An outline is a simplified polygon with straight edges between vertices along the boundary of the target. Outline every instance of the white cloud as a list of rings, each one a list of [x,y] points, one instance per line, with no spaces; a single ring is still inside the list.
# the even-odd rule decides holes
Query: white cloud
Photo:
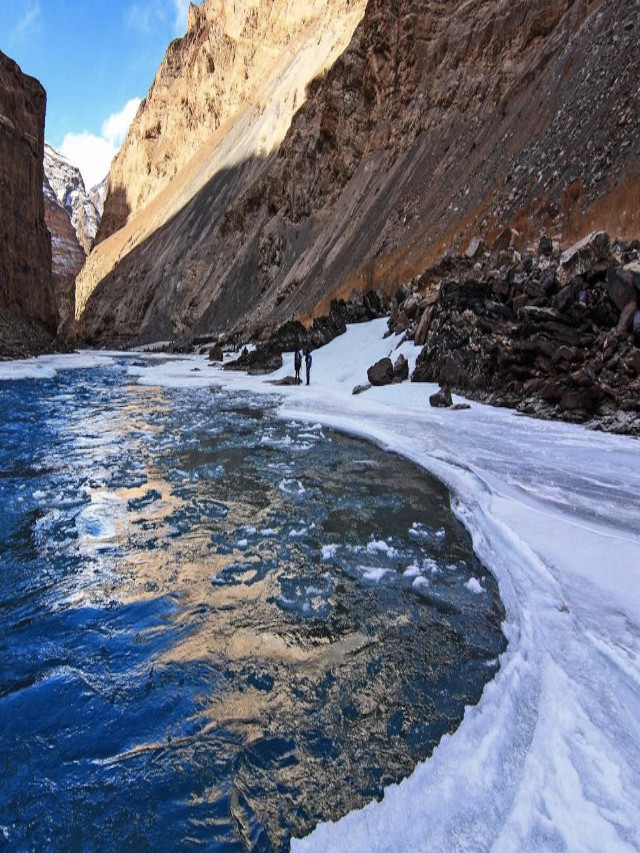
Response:
[[[30,4],[14,28],[11,37],[11,42],[22,42],[26,37],[33,26],[41,15],[41,7],[39,2],[35,2]]]
[[[124,140],[130,124],[135,116],[140,102],[139,98],[130,99],[123,109],[118,113],[113,114],[106,119],[101,128],[101,136],[97,136],[86,131],[66,134],[60,148],[61,153],[80,169],[87,189],[91,188],[101,181],[107,174],[112,160]]]
[[[154,9],[148,5],[143,6],[137,3],[135,3],[126,10],[124,18],[126,26],[141,33],[146,34],[150,33],[151,29],[151,24],[156,17],[156,13]]]
[[[103,124],[101,128],[101,134],[109,143],[118,149],[123,143],[131,123],[134,119],[142,99],[138,97],[129,100],[123,109],[118,113],[112,114]]]
[[[186,31],[188,9],[190,4],[190,0],[173,0],[175,15],[175,33],[183,36]]]

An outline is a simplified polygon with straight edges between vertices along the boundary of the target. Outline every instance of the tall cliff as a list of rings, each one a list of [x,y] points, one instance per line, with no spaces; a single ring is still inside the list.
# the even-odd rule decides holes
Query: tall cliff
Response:
[[[259,127],[259,138],[241,140],[238,155],[261,155],[277,145],[286,131],[294,109],[304,96],[304,87],[312,75],[334,58],[337,50],[345,46],[364,5],[364,0],[349,2],[333,0],[244,0],[238,4],[222,0],[208,0],[199,6],[190,5],[186,37],[172,42],[148,94],[141,105],[126,140],[110,169],[108,194],[98,241],[102,240],[118,229],[174,178],[217,130],[225,135],[224,123],[252,109],[258,116],[267,112]]]
[[[84,333],[91,339],[122,341],[221,331],[264,332],[293,315],[303,319],[326,307],[330,297],[373,287],[391,290],[420,270],[438,253],[478,232],[490,239],[507,223],[519,229],[524,239],[537,237],[543,228],[559,241],[568,241],[597,225],[621,236],[635,236],[639,229],[640,169],[640,56],[637,50],[640,0],[489,0],[482,2],[419,0],[370,0],[346,50],[308,85],[305,99],[280,145],[260,158],[244,147],[225,171],[219,171],[165,220],[157,229],[134,227],[136,216],[112,238],[114,270],[96,261],[79,305]],[[218,130],[230,146],[246,137],[240,110]]]
[[[128,256],[182,216],[188,203],[195,203],[205,220],[218,218],[256,179],[286,133],[294,113],[304,101],[306,85],[317,74],[330,67],[348,43],[364,9],[365,0],[250,0],[234,4],[226,0],[209,0],[190,10],[187,36],[172,43],[147,97],[140,108],[122,150],[112,167],[99,240],[123,223],[127,223],[94,249],[77,283],[77,316],[81,316],[92,291]],[[182,287],[177,258],[207,238],[206,230],[196,221],[172,240],[163,239],[161,277],[171,281],[170,288],[179,293]],[[125,286],[121,305],[104,306],[106,326],[112,327],[115,314],[123,340],[137,334],[153,296],[144,284],[142,302]],[[101,308],[91,309],[86,332],[90,338],[101,337]],[[153,334],[174,336],[173,324],[163,311]],[[189,265],[183,276],[191,282],[202,274],[198,263]],[[220,189],[218,201],[212,205],[207,193]],[[177,323],[185,331],[191,321],[186,318]],[[189,156],[185,166],[177,167]]]
[[[87,256],[91,250],[100,224],[101,214],[94,203],[92,193],[98,193],[98,187],[87,190],[80,170],[58,151],[45,142],[44,165],[46,180],[55,194],[58,202],[66,211],[79,243]]]
[[[17,64],[0,52],[0,309],[5,314],[18,319],[35,322],[55,336],[57,325],[57,312],[53,290],[51,260],[51,242],[44,218],[43,180],[44,125],[45,119],[46,93],[38,81],[23,74]]]

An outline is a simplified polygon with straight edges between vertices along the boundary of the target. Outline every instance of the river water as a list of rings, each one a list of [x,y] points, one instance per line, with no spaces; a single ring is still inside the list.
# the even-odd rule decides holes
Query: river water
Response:
[[[504,613],[493,578],[474,556],[469,538],[451,513],[446,490],[421,470],[370,445],[310,425],[278,419],[273,398],[216,389],[166,389],[136,384],[146,362],[122,358],[100,367],[59,371],[54,377],[0,383],[0,850],[287,850],[291,838],[382,795],[383,787],[408,775],[461,720],[466,705],[476,703],[506,644],[500,628]]]

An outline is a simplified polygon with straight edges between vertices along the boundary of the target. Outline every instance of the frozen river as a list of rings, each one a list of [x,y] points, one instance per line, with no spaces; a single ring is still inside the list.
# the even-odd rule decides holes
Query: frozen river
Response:
[[[463,718],[466,706],[477,703],[505,648],[504,612],[494,579],[473,552],[470,537],[450,509],[447,489],[402,457],[299,418],[279,418],[275,396],[232,387],[225,390],[202,381],[206,365],[188,364],[189,382],[169,381],[185,363],[145,357],[71,357],[0,366],[0,493],[2,550],[0,556],[0,844],[14,850],[287,849],[291,838],[381,797],[385,787],[406,777]]]

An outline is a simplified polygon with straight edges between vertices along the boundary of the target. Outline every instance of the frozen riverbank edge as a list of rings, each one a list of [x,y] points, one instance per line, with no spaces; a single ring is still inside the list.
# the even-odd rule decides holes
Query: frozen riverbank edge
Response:
[[[409,342],[396,349],[399,338],[383,339],[386,319],[356,326],[315,353],[310,386],[275,387],[268,383],[293,373],[293,363],[264,378],[212,368],[204,356],[153,360],[129,368],[143,384],[181,386],[213,384],[279,395],[281,417],[316,422],[368,439],[415,462],[441,479],[451,490],[453,509],[469,530],[478,556],[496,575],[507,614],[504,630],[509,643],[496,678],[486,686],[480,704],[468,708],[462,723],[408,779],[386,790],[384,799],[331,824],[321,824],[309,837],[293,842],[291,849],[321,851],[640,850],[640,446],[636,439],[591,432],[579,426],[531,419],[507,410],[475,404],[468,411],[432,410],[427,402],[434,385],[403,383],[352,396],[352,387],[365,381],[367,367],[379,358],[404,352],[412,370],[418,350]],[[0,378],[40,375],[110,357],[109,355],[56,356],[0,365]]]

